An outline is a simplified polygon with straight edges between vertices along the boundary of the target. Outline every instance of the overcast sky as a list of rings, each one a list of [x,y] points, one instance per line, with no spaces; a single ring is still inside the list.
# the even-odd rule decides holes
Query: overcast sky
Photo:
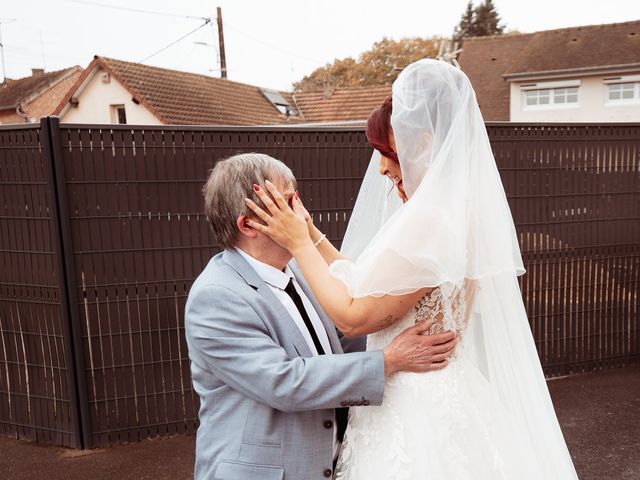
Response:
[[[17,78],[30,75],[30,69],[44,67],[50,71],[75,65],[86,66],[94,54],[138,62],[200,26],[204,20],[147,14],[92,5],[88,3],[198,17],[214,17],[213,27],[205,26],[170,48],[143,63],[210,75],[219,75],[217,61],[217,31],[215,27],[215,7],[222,6],[228,71],[230,79],[260,86],[288,90],[294,81],[336,58],[356,56],[384,36],[396,39],[409,36],[449,35],[465,8],[467,0],[386,0],[181,0],[0,0],[0,25],[8,78]],[[525,32],[582,25],[640,20],[640,1],[636,0],[493,0],[507,28]],[[194,44],[201,41],[216,47]]]

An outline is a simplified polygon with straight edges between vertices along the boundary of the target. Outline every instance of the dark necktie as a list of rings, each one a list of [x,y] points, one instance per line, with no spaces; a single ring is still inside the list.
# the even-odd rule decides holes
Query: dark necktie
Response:
[[[318,337],[300,297],[293,284],[293,279],[290,279],[285,291],[292,299],[302,318],[311,336],[319,355],[325,354],[324,350],[321,345]],[[346,429],[348,417],[348,408],[336,408],[337,439],[341,442],[343,441],[344,435]]]
[[[325,354],[324,350],[320,342],[316,332],[304,306],[301,298],[294,286],[292,278],[285,288],[285,292],[291,297],[305,324],[308,330],[319,355]]]

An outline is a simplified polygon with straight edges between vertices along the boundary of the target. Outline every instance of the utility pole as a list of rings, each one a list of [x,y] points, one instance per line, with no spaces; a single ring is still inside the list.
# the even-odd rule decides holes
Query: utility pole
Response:
[[[226,59],[224,41],[223,27],[222,18],[221,7],[217,7],[217,20],[218,32],[219,50],[220,62],[221,78],[226,79],[227,77]]]

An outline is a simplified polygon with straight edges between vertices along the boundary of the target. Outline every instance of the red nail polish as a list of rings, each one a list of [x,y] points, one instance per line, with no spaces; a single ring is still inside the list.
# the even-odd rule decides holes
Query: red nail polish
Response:
[[[300,198],[299,195],[298,191],[296,191],[295,194],[295,198],[298,199]]]
[[[257,184],[253,184],[253,190],[257,192],[260,191],[260,188]]]

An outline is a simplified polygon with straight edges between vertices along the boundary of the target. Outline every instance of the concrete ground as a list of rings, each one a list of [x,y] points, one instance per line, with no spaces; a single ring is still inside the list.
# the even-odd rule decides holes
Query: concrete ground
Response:
[[[550,380],[549,385],[559,419],[581,480],[640,480],[640,365]],[[0,480],[143,480],[176,480],[193,478],[194,436],[147,440],[139,443],[86,451],[78,451],[42,446],[29,442],[0,437]]]
[[[560,423],[580,480],[640,480],[640,364],[629,367],[567,377],[547,382]]]

